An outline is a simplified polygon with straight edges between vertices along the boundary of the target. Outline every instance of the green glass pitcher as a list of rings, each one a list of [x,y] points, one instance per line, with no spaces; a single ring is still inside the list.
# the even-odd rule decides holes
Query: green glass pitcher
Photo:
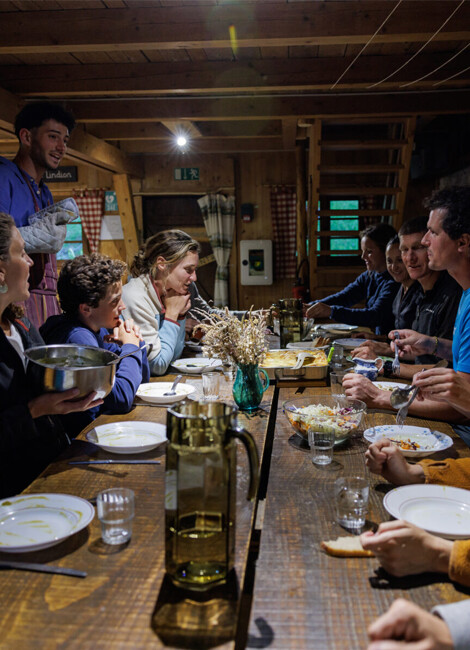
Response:
[[[237,408],[221,402],[199,402],[187,400],[167,410],[167,435],[169,440],[166,452],[165,501],[166,530],[165,549],[166,570],[175,584],[199,591],[224,581],[234,564],[236,492],[236,438],[243,443],[248,454],[250,469],[250,480],[247,498],[251,501],[256,495],[258,483],[258,453],[252,436],[245,430],[237,427],[236,420]]]

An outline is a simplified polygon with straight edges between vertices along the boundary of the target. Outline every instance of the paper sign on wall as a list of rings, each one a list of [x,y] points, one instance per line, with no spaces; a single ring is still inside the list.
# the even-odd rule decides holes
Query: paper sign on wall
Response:
[[[117,199],[115,191],[109,190],[105,192],[105,212],[117,212],[118,210],[118,206]]]
[[[100,240],[124,240],[124,235],[122,227],[120,215],[104,215],[102,219],[101,226],[101,231]]]

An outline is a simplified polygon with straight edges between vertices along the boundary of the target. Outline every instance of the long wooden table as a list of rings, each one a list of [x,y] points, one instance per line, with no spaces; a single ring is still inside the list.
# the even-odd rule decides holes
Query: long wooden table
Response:
[[[226,585],[200,595],[175,588],[164,574],[164,469],[165,453],[162,447],[135,458],[161,459],[161,465],[69,466],[69,460],[111,457],[86,440],[84,431],[66,454],[55,462],[27,489],[26,493],[51,492],[69,493],[91,500],[103,489],[119,486],[132,487],[136,496],[136,514],[132,539],[127,546],[113,548],[102,543],[98,517],[83,531],[52,548],[29,554],[18,554],[14,559],[42,562],[85,570],[89,576],[82,580],[63,576],[15,571],[0,571],[0,649],[131,649],[169,647],[220,647],[228,650],[246,647],[345,649],[365,648],[367,625],[401,594],[428,608],[437,603],[458,600],[465,596],[440,577],[431,585],[421,585],[419,580],[396,584],[386,590],[374,588],[370,582],[378,562],[366,559],[339,559],[325,556],[318,546],[321,540],[337,537],[343,531],[334,521],[331,485],[341,473],[364,473],[364,443],[359,439],[335,452],[334,464],[321,470],[313,466],[308,455],[290,442],[293,431],[282,412],[282,402],[300,392],[329,392],[328,388],[269,387],[258,410],[252,415],[240,414],[238,422],[254,436],[261,458],[260,502],[254,504],[246,501],[248,465],[244,451],[238,453],[237,523],[235,571]],[[133,419],[165,423],[166,409],[139,405],[128,415],[99,418],[96,424]],[[370,520],[377,523],[388,518],[382,507],[381,481],[372,477]],[[231,401],[231,382],[227,376],[222,384],[222,399]],[[458,440],[451,452],[469,456],[469,449]],[[201,390],[201,378],[188,376],[184,379]],[[448,425],[433,426],[450,434]],[[13,555],[2,553],[0,559],[13,559]]]
[[[375,559],[361,558],[339,558],[326,555],[320,548],[321,541],[349,534],[335,522],[333,483],[339,476],[350,475],[368,476],[370,483],[369,525],[390,519],[382,504],[387,483],[366,470],[364,459],[367,442],[356,438],[348,445],[335,451],[333,464],[320,469],[312,464],[310,455],[292,445],[292,428],[282,412],[283,402],[296,396],[294,389],[281,389],[279,399],[268,486],[256,573],[248,639],[251,646],[282,650],[316,648],[328,650],[362,649],[367,646],[367,626],[398,597],[408,598],[427,609],[439,603],[460,600],[464,597],[442,574],[382,581],[375,572],[379,565]],[[407,423],[431,427],[456,438],[449,424],[407,418]],[[470,450],[458,437],[453,447],[445,452],[440,452],[441,457],[470,456]],[[371,424],[394,423],[393,414],[372,413],[367,415]],[[312,393],[329,393],[329,389],[305,389],[303,396]]]

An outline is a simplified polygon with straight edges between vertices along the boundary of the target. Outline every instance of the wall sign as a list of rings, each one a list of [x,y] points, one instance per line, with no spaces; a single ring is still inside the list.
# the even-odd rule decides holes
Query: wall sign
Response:
[[[104,209],[105,213],[114,212],[118,212],[118,206],[117,199],[115,191],[111,190],[107,190],[105,193],[105,200]]]
[[[62,166],[55,170],[46,170],[45,175],[45,180],[51,182],[76,182],[78,178],[77,166]]]
[[[200,180],[199,175],[199,168],[189,167],[191,168],[174,168],[174,180]]]

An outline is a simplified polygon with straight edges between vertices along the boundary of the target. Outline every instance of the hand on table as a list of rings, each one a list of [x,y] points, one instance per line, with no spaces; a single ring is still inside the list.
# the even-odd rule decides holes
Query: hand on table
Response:
[[[390,346],[386,343],[377,341],[367,340],[366,342],[357,347],[351,351],[351,355],[353,358],[374,359],[379,355],[384,355],[386,356],[391,354],[391,350]]]
[[[412,465],[408,463],[398,447],[387,438],[384,438],[370,445],[365,454],[366,465],[372,473],[381,475],[388,481],[396,485],[402,485],[424,483],[424,472],[420,464]]]
[[[363,375],[352,373],[347,373],[343,379],[343,386],[345,389],[346,396],[350,399],[358,399],[363,401],[370,407],[384,406],[390,408],[390,400],[389,395],[385,394],[390,391],[382,391]]]
[[[452,637],[447,624],[440,618],[427,612],[413,603],[404,599],[398,599],[391,606],[387,612],[380,617],[369,627],[368,632],[371,642],[366,650],[450,650],[454,647]]]
[[[306,318],[330,318],[331,314],[331,306],[325,304],[320,302],[316,302],[307,309],[306,314]]]
[[[28,402],[28,407],[33,419],[46,415],[52,415],[57,414],[62,415],[74,412],[81,412],[102,404],[103,399],[95,399],[97,392],[92,392],[80,400],[76,401],[72,401],[80,392],[78,388],[74,388],[63,392],[46,393],[34,398]]]
[[[364,549],[372,551],[379,561],[382,567],[390,574],[397,577],[418,574],[430,571],[436,571],[448,574],[450,558],[453,542],[430,534],[422,529],[402,520],[396,520],[380,524],[377,532],[367,531],[361,535],[360,540]]]

